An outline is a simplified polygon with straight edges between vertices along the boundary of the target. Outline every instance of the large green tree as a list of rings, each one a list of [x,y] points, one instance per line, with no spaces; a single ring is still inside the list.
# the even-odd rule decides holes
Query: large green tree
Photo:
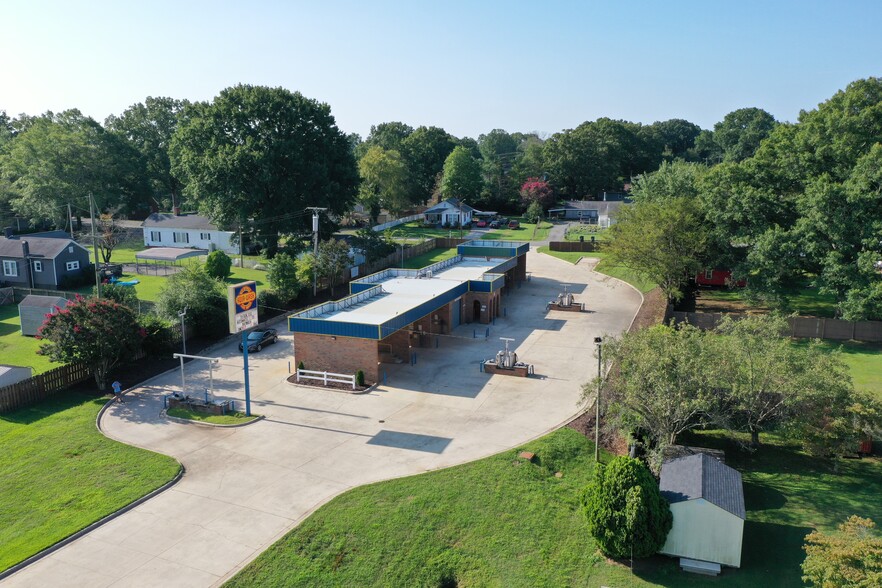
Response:
[[[699,207],[695,200],[683,197],[678,197],[663,202],[647,201],[620,208],[615,222],[610,229],[610,239],[607,248],[612,259],[638,272],[661,287],[668,300],[673,301],[682,297],[684,282],[703,267],[708,245],[708,236]]]
[[[624,456],[612,458],[609,464],[597,464],[593,479],[584,492],[582,499],[583,511],[587,518],[589,531],[603,553],[614,558],[636,557],[641,558],[652,556],[663,546],[673,523],[673,519],[668,502],[661,496],[658,485],[649,470],[640,461]]]
[[[137,152],[118,136],[107,132],[95,121],[76,110],[69,110],[59,114],[47,113],[42,116],[33,118],[0,155],[0,172],[9,184],[12,205],[17,213],[37,223],[50,220],[57,226],[64,226],[68,203],[73,204],[76,216],[89,211],[89,195],[93,195],[98,212],[111,211],[126,213],[146,208],[150,193],[143,160]]]
[[[39,330],[39,335],[46,343],[40,349],[54,361],[64,363],[81,362],[91,367],[98,389],[106,389],[108,372],[116,365],[132,358],[140,348],[143,335],[135,314],[129,307],[108,299],[88,298],[79,298],[54,314],[49,316]]]
[[[412,201],[416,203],[422,203],[430,198],[434,189],[439,182],[445,160],[452,151],[456,145],[455,139],[442,128],[421,126],[405,137],[401,142],[401,153],[406,163],[413,188],[411,194]]]
[[[678,329],[663,324],[651,328],[625,333],[617,337],[608,337],[604,343],[604,355],[607,361],[616,365],[616,372],[605,382],[603,403],[608,421],[627,431],[643,430],[654,448],[676,443],[678,435],[703,423],[714,404],[714,382],[708,368],[713,362],[707,332],[688,326]],[[584,387],[583,396],[586,400],[593,397],[597,387],[596,379]]]
[[[751,156],[755,153],[763,139],[767,137],[777,124],[773,116],[764,110],[757,108],[742,108],[729,113],[714,128],[714,140],[723,152],[726,161],[741,161]]]
[[[682,197],[693,199],[697,198],[700,192],[699,181],[708,168],[702,164],[686,162],[682,160],[676,160],[672,162],[663,162],[658,170],[651,173],[638,175],[632,182],[631,195],[636,202],[652,201],[665,202],[675,198]]]
[[[671,119],[666,121],[656,122],[650,125],[650,129],[656,136],[659,142],[662,146],[666,155],[673,158],[681,158],[687,156],[689,150],[694,148],[696,139],[701,132],[701,128],[693,123],[683,119]]]
[[[309,219],[298,213],[307,206],[327,207],[331,214],[341,214],[351,206],[357,191],[358,171],[349,140],[337,127],[329,106],[285,89],[245,85],[224,89],[211,103],[196,103],[185,109],[171,144],[172,173],[186,181],[185,194],[216,222],[230,228],[245,224],[251,219],[258,223],[269,251],[274,254],[280,233],[299,233],[308,227]]]
[[[171,140],[177,128],[180,114],[190,102],[167,97],[147,97],[144,102],[135,104],[127,109],[119,116],[112,115],[105,120],[105,128],[122,137],[140,153],[144,159],[155,200],[163,206],[180,207],[183,184],[172,172],[169,151]]]
[[[467,148],[458,145],[450,154],[444,163],[441,187],[441,193],[444,198],[457,198],[463,201],[475,202],[480,195],[483,184],[479,162],[473,157]]]
[[[361,178],[361,183],[358,195],[358,201],[369,211],[372,224],[376,222],[381,209],[385,209],[396,215],[407,209],[410,202],[409,197],[410,182],[406,165],[398,151],[384,149],[378,146],[372,146],[365,153],[358,163],[358,167]]]

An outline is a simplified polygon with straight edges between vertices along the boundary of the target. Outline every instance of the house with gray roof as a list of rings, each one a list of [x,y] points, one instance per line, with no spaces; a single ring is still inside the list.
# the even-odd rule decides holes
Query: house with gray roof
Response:
[[[479,211],[456,198],[451,197],[428,209],[423,212],[424,217],[426,222],[436,224],[443,226],[452,226],[467,225],[471,223],[474,213]]]
[[[0,286],[8,286],[41,289],[64,289],[67,283],[80,280],[83,273],[91,269],[89,251],[63,233],[57,236],[11,235],[11,231],[7,231],[5,237],[0,237]]]
[[[232,241],[236,232],[222,230],[207,217],[193,213],[176,214],[172,213],[153,213],[142,223],[145,247],[165,247],[205,249],[209,251],[222,250],[230,254],[239,254],[239,244]]]
[[[741,473],[707,454],[699,453],[664,462],[660,476],[660,492],[668,500],[673,516],[673,526],[660,553],[681,558],[681,566],[696,571],[703,570],[718,574],[721,565],[740,567],[743,531],[746,514]]]
[[[603,193],[603,200],[572,200],[550,208],[548,212],[550,217],[566,220],[574,220],[590,224],[597,224],[605,228],[615,222],[615,216],[620,207],[631,205],[633,201],[625,194]]]

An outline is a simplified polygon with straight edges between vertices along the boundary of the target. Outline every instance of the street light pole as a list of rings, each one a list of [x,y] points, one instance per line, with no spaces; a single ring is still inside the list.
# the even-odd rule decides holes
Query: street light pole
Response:
[[[186,305],[183,310],[178,313],[181,321],[182,347],[183,345],[182,352],[184,354],[186,354],[186,340],[185,321],[185,317],[187,313],[188,308]]]
[[[594,340],[597,350],[598,359],[597,394],[595,402],[595,462],[599,463],[600,454],[599,447],[600,413],[600,404],[602,385],[602,337],[595,337]]]

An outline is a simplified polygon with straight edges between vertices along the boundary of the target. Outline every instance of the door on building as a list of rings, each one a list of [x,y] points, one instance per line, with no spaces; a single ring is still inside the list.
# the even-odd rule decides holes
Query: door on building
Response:
[[[472,322],[480,322],[481,318],[481,303],[479,300],[475,300],[473,304],[473,309]]]
[[[458,327],[461,323],[461,315],[462,299],[460,298],[455,300],[451,304],[451,329]]]

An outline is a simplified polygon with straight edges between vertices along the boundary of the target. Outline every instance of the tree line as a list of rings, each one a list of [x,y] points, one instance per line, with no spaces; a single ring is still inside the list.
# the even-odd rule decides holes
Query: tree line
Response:
[[[702,131],[699,126],[681,119],[644,124],[601,118],[549,136],[495,129],[476,138],[456,137],[439,127],[412,127],[399,121],[374,125],[366,139],[341,132],[328,105],[283,88],[239,85],[222,90],[212,101],[196,102],[166,97],[151,97],[100,123],[76,110],[12,117],[0,111],[0,212],[18,215],[40,225],[65,226],[69,204],[76,217],[90,215],[90,195],[99,212],[141,218],[151,210],[197,209],[228,230],[243,228],[264,240],[271,257],[285,236],[309,233],[309,218],[296,212],[310,205],[329,209],[321,230],[326,238],[345,215],[359,202],[375,218],[382,208],[397,213],[419,204],[453,196],[475,206],[510,213],[524,210],[520,189],[531,177],[548,183],[559,198],[593,199],[605,191],[621,191],[634,175],[654,171],[663,161],[729,159],[751,141],[729,116],[712,131]]]
[[[621,213],[618,224],[613,227],[611,252],[617,259],[645,273],[662,286],[671,301],[680,298],[686,279],[704,267],[732,269],[734,281],[746,280],[748,294],[786,311],[790,298],[805,287],[816,287],[836,298],[839,315],[849,320],[882,319],[882,117],[882,78],[870,78],[854,82],[812,110],[802,111],[796,123],[777,123],[758,116],[743,128],[742,139],[733,143],[723,137],[721,128],[714,133],[732,148],[723,151],[718,164],[681,160],[663,163],[657,171],[636,177],[631,191],[636,205]],[[677,256],[651,253],[662,250],[677,252]]]

